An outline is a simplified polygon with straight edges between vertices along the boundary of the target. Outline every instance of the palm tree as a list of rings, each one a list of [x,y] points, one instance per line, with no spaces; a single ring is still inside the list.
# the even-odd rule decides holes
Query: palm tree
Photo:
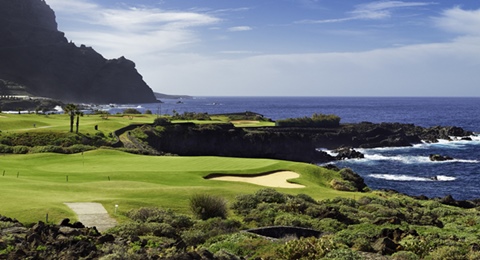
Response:
[[[76,117],[76,132],[78,135],[79,127],[79,120],[80,116],[82,116],[85,114],[82,111],[78,110],[78,107],[75,111]]]
[[[64,108],[64,112],[70,116],[70,132],[73,132],[73,128],[75,113],[78,109],[76,105],[72,104],[67,104]]]

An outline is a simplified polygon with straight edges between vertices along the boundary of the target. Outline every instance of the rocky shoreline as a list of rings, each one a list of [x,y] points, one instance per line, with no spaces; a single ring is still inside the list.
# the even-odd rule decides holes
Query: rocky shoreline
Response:
[[[229,124],[218,124],[198,125],[190,123],[174,124],[164,122],[159,124],[136,126],[138,130],[144,133],[143,137],[138,137],[142,143],[146,144],[161,154],[174,154],[186,156],[222,156],[278,159],[314,163],[326,163],[331,161],[364,157],[354,148],[399,147],[405,147],[424,142],[437,142],[441,139],[448,140],[459,139],[468,140],[474,133],[455,126],[438,126],[427,128],[416,126],[412,124],[388,123],[377,124],[366,122],[355,124],[344,124],[334,128],[288,127],[239,128]],[[337,155],[333,156],[322,149],[336,151]],[[116,132],[119,135],[126,131],[121,130]],[[433,159],[448,159],[437,156]],[[129,126],[128,131],[133,129]]]

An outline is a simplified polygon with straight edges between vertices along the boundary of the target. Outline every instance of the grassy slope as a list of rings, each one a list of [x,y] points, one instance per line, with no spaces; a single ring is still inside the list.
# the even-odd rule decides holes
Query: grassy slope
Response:
[[[16,114],[0,114],[0,131],[18,132],[33,131],[45,131],[68,132],[70,128],[70,120],[68,115],[47,115],[25,114],[20,115]],[[84,134],[88,133],[92,134],[96,133],[94,126],[97,125],[99,130],[106,134],[113,132],[115,130],[130,124],[139,123],[152,123],[156,117],[156,115],[132,115],[131,117],[120,115],[109,115],[108,119],[104,119],[99,115],[86,115],[80,118],[80,132]],[[37,127],[33,127],[34,123]]]
[[[188,200],[192,194],[206,192],[224,197],[231,201],[238,194],[252,193],[263,187],[251,184],[208,180],[202,178],[211,173],[234,173],[253,174],[278,170],[291,170],[301,173],[301,177],[292,181],[308,187],[300,189],[277,189],[283,192],[294,194],[305,193],[317,199],[345,196],[354,197],[354,193],[345,193],[333,190],[326,185],[334,173],[312,165],[278,160],[211,157],[163,157],[143,156],[108,150],[99,150],[71,155],[53,154],[5,155],[0,156],[0,188],[2,194],[0,204],[1,214],[16,218],[23,222],[33,222],[44,219],[47,212],[51,221],[57,221],[65,217],[76,218],[63,202],[101,202],[113,216],[114,205],[118,203],[120,212],[143,206],[159,206],[173,209],[183,213],[188,213]]]
[[[0,113],[0,131],[18,132],[33,131],[46,131],[67,132],[70,128],[70,120],[68,115],[63,114],[59,115],[13,114],[6,114]],[[120,128],[131,124],[152,123],[157,116],[158,115],[149,115],[143,114],[141,115],[131,115],[127,116],[121,115],[109,115],[107,119],[102,119],[102,115],[86,115],[80,118],[80,132],[84,134],[88,133],[93,134],[97,132],[94,128],[95,124],[98,126],[98,130],[102,132],[106,135]],[[239,122],[235,125],[243,127],[268,126],[272,126],[275,124],[271,122],[252,122]],[[187,121],[199,124],[223,123],[228,122],[228,118],[224,116],[212,117],[212,121],[191,121]],[[178,120],[172,122],[186,122]],[[34,129],[34,123],[36,127]]]

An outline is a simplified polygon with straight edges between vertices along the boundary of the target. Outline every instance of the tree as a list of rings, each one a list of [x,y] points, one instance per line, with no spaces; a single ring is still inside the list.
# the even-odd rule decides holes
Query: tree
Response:
[[[78,108],[75,110],[76,118],[77,116],[76,121],[76,132],[78,135],[79,127],[79,120],[80,116],[82,116],[85,114],[82,111],[78,110]]]
[[[69,115],[70,117],[70,132],[73,132],[73,126],[75,117],[75,113],[78,109],[76,105],[72,104],[67,104],[64,108],[64,113]]]

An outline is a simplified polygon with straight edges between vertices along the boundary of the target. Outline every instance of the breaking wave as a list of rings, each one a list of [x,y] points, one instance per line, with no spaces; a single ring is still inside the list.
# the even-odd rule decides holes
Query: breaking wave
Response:
[[[430,178],[404,175],[384,174],[370,174],[369,177],[386,180],[393,181],[453,181],[457,179],[455,177],[440,175],[434,176]]]

